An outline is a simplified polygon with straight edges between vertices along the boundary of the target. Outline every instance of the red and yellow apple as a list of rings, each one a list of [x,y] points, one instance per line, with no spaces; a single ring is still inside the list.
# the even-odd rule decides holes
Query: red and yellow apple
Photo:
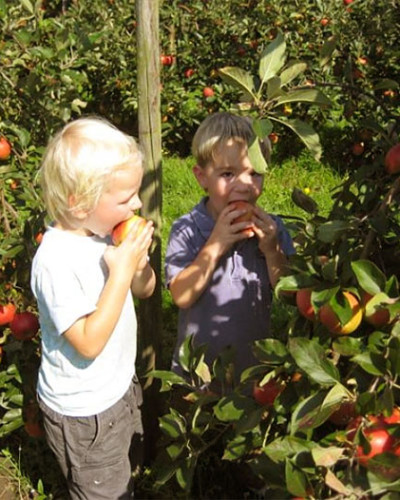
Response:
[[[324,304],[319,311],[319,321],[326,326],[331,333],[342,335],[346,335],[355,331],[361,323],[362,317],[362,309],[361,305],[356,297],[348,291],[344,291],[343,295],[350,307],[352,312],[352,316],[348,322],[344,325],[341,324],[339,319],[329,303]]]
[[[237,210],[244,210],[245,212],[236,218],[231,222],[234,224],[240,222],[251,222],[253,214],[253,205],[246,201],[241,200],[237,200],[230,203],[230,206],[233,206]],[[254,234],[252,228],[245,228],[241,232],[252,234]]]
[[[11,153],[11,146],[9,141],[4,137],[0,137],[0,160],[4,160],[8,159]]]
[[[143,230],[146,225],[147,221],[143,218],[137,215],[133,215],[132,217],[121,222],[115,226],[113,230],[111,235],[113,243],[117,246],[124,240],[134,224],[139,220],[138,235]]]

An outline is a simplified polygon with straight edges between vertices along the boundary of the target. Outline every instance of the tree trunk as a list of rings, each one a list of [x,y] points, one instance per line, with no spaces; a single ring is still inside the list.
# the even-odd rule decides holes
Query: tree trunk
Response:
[[[138,363],[139,373],[145,373],[154,368],[160,351],[162,328],[161,280],[162,273],[161,264],[161,229],[162,195],[161,140],[160,95],[159,15],[159,0],[136,0],[137,28],[137,62],[139,142],[144,155],[144,175],[141,192],[141,197],[143,204],[142,212],[144,217],[152,220],[155,226],[154,241],[150,256],[150,261],[157,277],[157,282],[155,291],[151,298],[140,302],[139,307],[139,338]],[[145,437],[145,454],[148,460],[154,455],[158,431],[158,420],[160,404],[158,385],[150,379],[143,379],[144,393],[143,418]]]

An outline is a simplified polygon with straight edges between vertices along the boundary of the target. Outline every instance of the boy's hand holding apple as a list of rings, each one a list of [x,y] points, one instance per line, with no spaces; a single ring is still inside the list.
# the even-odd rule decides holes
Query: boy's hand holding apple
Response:
[[[152,221],[147,221],[143,218],[137,215],[133,215],[132,217],[119,223],[113,230],[111,236],[115,246],[107,248],[104,257],[109,269],[115,266],[119,268],[131,278],[135,273],[144,269],[148,262],[148,251],[151,245],[154,230]]]

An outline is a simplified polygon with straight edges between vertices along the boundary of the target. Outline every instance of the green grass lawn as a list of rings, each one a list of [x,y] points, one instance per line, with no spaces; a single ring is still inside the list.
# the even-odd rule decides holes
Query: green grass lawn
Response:
[[[290,157],[281,164],[277,164],[272,160],[269,170],[265,177],[264,190],[259,200],[259,205],[269,212],[283,216],[307,217],[306,213],[295,205],[291,198],[292,189],[296,187],[305,191],[318,203],[320,215],[327,215],[332,205],[332,190],[341,183],[342,179],[337,173],[328,167],[314,160],[307,151],[303,151],[298,157]],[[164,257],[171,224],[174,220],[191,210],[204,194],[194,177],[191,170],[195,163],[194,159],[190,157],[185,159],[177,158],[163,158],[163,206],[162,253]],[[177,311],[167,290],[163,289],[163,317],[164,329],[161,364],[168,369],[176,337]],[[272,320],[281,324],[284,319],[286,308],[281,305],[273,310]]]

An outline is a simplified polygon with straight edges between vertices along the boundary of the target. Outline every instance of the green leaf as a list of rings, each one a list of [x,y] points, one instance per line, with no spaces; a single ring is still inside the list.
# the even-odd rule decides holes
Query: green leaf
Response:
[[[320,50],[320,54],[321,60],[320,58],[321,65],[322,67],[327,65],[330,61],[332,57],[332,55],[336,47],[337,38],[336,36],[332,36],[328,38],[323,45]]]
[[[304,193],[301,189],[294,187],[292,191],[291,198],[294,203],[299,207],[310,214],[314,214],[318,212],[318,206],[316,202],[309,196]]]
[[[302,62],[294,61],[293,61],[280,73],[281,85],[283,86],[288,84],[307,69],[307,64]]]
[[[341,384],[337,384],[328,391],[320,391],[310,396],[298,404],[292,416],[291,427],[291,433],[294,434],[299,430],[313,429],[323,424],[330,416],[333,412],[339,408],[341,403],[349,397],[349,394],[345,387]]]
[[[330,106],[332,103],[319,89],[311,89],[293,90],[288,92],[283,95],[277,99],[275,106],[277,106],[285,103],[296,102],[308,102],[313,104],[325,106]]]
[[[179,485],[182,489],[186,491],[190,491],[194,472],[197,461],[195,456],[191,456],[186,458],[184,462],[182,462],[180,467],[176,471],[176,478]]]
[[[273,127],[271,121],[268,119],[254,119],[252,122],[252,127],[254,132],[258,138],[258,139],[262,141],[263,140],[272,132]]]
[[[317,235],[319,240],[325,243],[332,243],[338,240],[345,232],[351,228],[350,223],[343,220],[331,220],[319,226],[317,231]]]
[[[214,413],[216,417],[220,420],[224,422],[234,422],[239,420],[242,416],[247,414],[255,409],[256,403],[251,399],[240,395],[236,393],[232,393],[227,396],[222,397],[214,408]]]
[[[211,376],[210,371],[208,366],[204,361],[204,355],[203,355],[200,360],[195,369],[195,372],[204,383],[210,383],[211,381]]]
[[[287,360],[289,355],[288,351],[285,345],[279,340],[270,338],[266,338],[255,342],[253,347],[253,351],[257,358],[262,361],[272,364],[283,364],[285,360]]]
[[[246,71],[240,68],[234,67],[225,67],[218,70],[218,72],[222,79],[227,83],[237,88],[243,92],[247,95],[250,96],[252,101],[257,101],[255,93],[254,83],[252,75]]]
[[[259,68],[259,76],[261,80],[261,86],[267,81],[271,78],[277,75],[279,71],[284,65],[285,59],[286,44],[282,33],[279,31],[276,37],[264,50],[261,56]]]
[[[279,77],[275,76],[271,78],[270,78],[267,83],[267,96],[269,100],[271,100],[285,93],[281,90],[281,80]]]
[[[316,466],[327,467],[332,467],[340,460],[344,457],[345,451],[343,448],[333,446],[327,447],[328,448],[319,446],[312,449],[311,453]]]
[[[384,357],[371,352],[364,352],[353,357],[351,360],[356,363],[360,366],[368,373],[372,375],[377,375],[383,376],[386,371],[386,362]]]
[[[291,436],[287,436],[276,439],[272,442],[263,448],[263,452],[273,461],[277,463],[282,462],[288,457],[290,457],[302,452],[307,452],[311,450],[315,445],[311,442],[297,437]]]
[[[287,458],[285,466],[285,479],[287,488],[289,492],[293,495],[297,496],[306,497],[307,495],[307,479],[305,473],[298,467],[296,467],[292,460],[288,459]]]
[[[167,435],[173,438],[177,438],[186,435],[186,423],[184,417],[177,412],[176,410],[170,409],[170,413],[162,416],[159,420],[160,422],[160,427],[163,432]]]
[[[257,173],[264,174],[268,169],[268,165],[264,156],[262,153],[260,145],[258,138],[255,135],[253,140],[248,148],[248,154],[251,164],[253,168]]]
[[[375,263],[367,260],[359,260],[357,261],[351,262],[351,267],[361,288],[370,294],[374,295],[385,290],[386,284],[386,278],[384,273],[377,267]]]
[[[379,90],[394,89],[398,89],[399,85],[398,81],[386,78],[381,80],[376,84],[374,86],[374,90]]]
[[[309,377],[316,382],[323,385],[335,385],[340,379],[339,371],[331,361],[327,359],[323,347],[319,344],[317,339],[310,340],[305,338],[296,337],[289,340],[289,350],[299,367],[306,372]]]
[[[287,127],[296,133],[310,151],[315,159],[318,161],[320,160],[322,153],[322,149],[318,135],[310,125],[302,121],[297,119],[291,120],[285,120],[279,119],[275,117],[269,117],[274,121],[278,122]]]
[[[182,385],[187,385],[187,381],[182,377],[175,373],[171,371],[153,370],[146,375],[146,377],[152,377],[157,378],[161,380],[162,384],[160,391],[163,392],[170,390],[173,384]]]
[[[332,344],[333,350],[343,356],[354,356],[360,353],[363,348],[363,343],[362,339],[346,336],[341,336],[334,340]]]
[[[21,0],[21,4],[29,13],[33,15],[34,13],[34,9],[32,4],[30,0]]]

